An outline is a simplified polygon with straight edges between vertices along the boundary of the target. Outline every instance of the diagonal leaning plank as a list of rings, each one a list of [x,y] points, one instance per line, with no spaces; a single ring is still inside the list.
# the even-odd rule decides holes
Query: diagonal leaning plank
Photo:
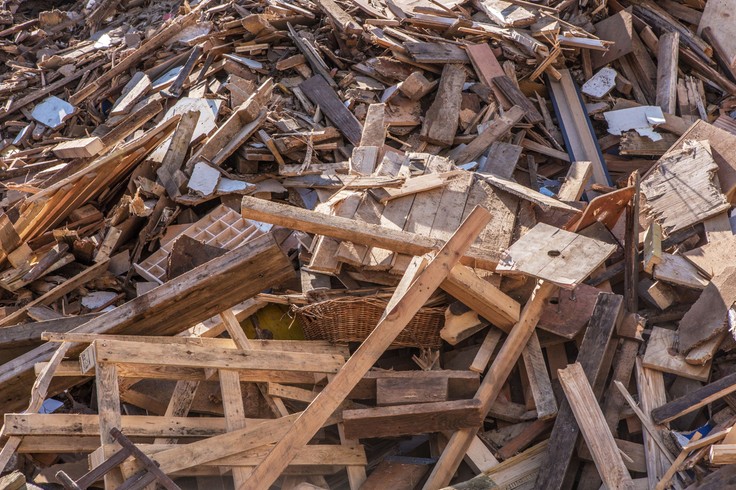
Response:
[[[377,326],[330,382],[294,423],[291,430],[276,445],[256,468],[243,488],[265,490],[273,484],[301,448],[305,446],[323,424],[329,418],[359,381],[378,359],[439,286],[491,218],[490,213],[482,207],[477,207],[431,261],[421,271],[422,259],[415,258],[397,288]]]

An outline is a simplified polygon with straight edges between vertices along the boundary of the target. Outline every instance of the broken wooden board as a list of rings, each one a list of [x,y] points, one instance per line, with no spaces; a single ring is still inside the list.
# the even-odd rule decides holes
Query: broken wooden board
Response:
[[[101,139],[97,137],[90,137],[62,142],[55,146],[52,151],[59,158],[88,158],[96,156],[104,147]]]
[[[733,255],[733,251],[736,250],[736,235],[731,235],[731,237],[708,243],[704,245],[685,252],[682,255],[698,269],[709,277],[714,277],[722,273],[726,268],[730,266]]]
[[[730,203],[736,201],[736,156],[736,135],[712,125],[705,121],[699,119],[686,130],[669,151],[675,151],[683,148],[686,141],[694,140],[699,141],[708,141],[712,157],[718,166],[717,176],[722,191],[727,197]]]
[[[430,143],[442,146],[448,146],[452,145],[459,123],[458,115],[462,99],[462,92],[466,77],[465,70],[461,64],[449,63],[444,66],[434,101],[427,112],[420,136]]]
[[[661,263],[654,266],[654,270],[653,275],[654,279],[677,285],[689,287],[695,289],[703,289],[708,285],[709,281],[698,270],[695,266],[682,256],[665,253],[663,253]]]
[[[362,132],[362,126],[351,112],[347,109],[333,89],[325,80],[321,75],[316,75],[311,78],[302,82],[299,86],[304,93],[314,104],[319,106],[324,113],[345,137],[349,141],[355,145],[359,145]]]
[[[683,149],[669,152],[662,157],[654,168],[641,180],[641,191],[646,200],[641,212],[643,222],[658,221],[667,235],[715,216],[731,208],[721,190],[715,175],[719,167],[713,159],[708,142],[685,142]]]
[[[548,300],[537,327],[567,339],[573,339],[586,327],[595,307],[600,289],[584,284],[580,284],[572,290],[559,290],[557,295]]]
[[[736,268],[730,266],[720,274],[714,277],[711,282],[707,285],[696,302],[680,321],[678,329],[679,351],[684,354],[728,329],[728,325],[726,321],[728,311],[736,299]]]
[[[496,270],[500,272],[508,272],[523,273],[568,288],[572,288],[581,283],[609,257],[616,250],[615,246],[554,227],[543,223],[539,223],[511,246],[505,253]]]
[[[578,215],[580,210],[563,202],[536,191],[526,186],[520,184],[512,180],[506,179],[493,174],[478,174],[490,184],[499,189],[536,204],[546,211],[551,209],[560,210]]]
[[[654,326],[647,344],[646,351],[642,361],[644,367],[681,376],[700,381],[707,382],[710,376],[710,372],[711,368],[710,363],[700,366],[691,365],[687,363],[684,356],[677,352],[676,344],[677,336],[675,331]]]
[[[731,68],[736,68],[736,29],[734,25],[732,17],[736,9],[736,3],[732,0],[709,0],[705,5],[702,16],[698,25],[697,34],[700,36],[704,28],[710,27],[713,38],[717,40],[718,44],[722,47],[722,52],[726,56],[725,63]]]

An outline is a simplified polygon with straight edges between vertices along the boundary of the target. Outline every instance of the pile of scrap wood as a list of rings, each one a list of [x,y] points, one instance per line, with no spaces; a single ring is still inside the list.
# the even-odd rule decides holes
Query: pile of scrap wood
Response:
[[[255,489],[464,489],[733,488],[736,481],[736,267],[732,212],[736,196],[736,24],[730,21],[736,0],[612,0],[605,1],[437,0],[32,1],[0,0],[0,316],[0,487]]]

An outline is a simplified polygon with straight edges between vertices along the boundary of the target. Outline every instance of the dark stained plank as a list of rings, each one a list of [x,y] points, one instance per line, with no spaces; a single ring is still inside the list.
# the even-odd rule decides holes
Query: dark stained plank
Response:
[[[335,92],[321,75],[316,75],[311,78],[301,83],[299,86],[304,93],[314,104],[318,105],[327,117],[353,145],[359,145],[362,133],[362,126],[350,110],[348,110]]]

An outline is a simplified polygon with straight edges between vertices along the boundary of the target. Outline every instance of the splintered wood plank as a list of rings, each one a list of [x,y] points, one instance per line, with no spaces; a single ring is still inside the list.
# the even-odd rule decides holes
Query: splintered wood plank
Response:
[[[558,209],[569,213],[580,214],[578,209],[563,202],[536,191],[517,182],[491,174],[480,174],[487,182],[497,188],[515,195],[536,204],[546,211],[553,209]]]
[[[538,336],[533,332],[522,354],[531,391],[533,396],[538,418],[542,420],[546,420],[554,417],[558,414],[557,402],[552,387],[551,382],[539,341]]]
[[[610,180],[605,162],[601,153],[597,138],[593,132],[587,112],[582,104],[578,90],[568,70],[564,69],[559,71],[562,77],[559,81],[550,79],[548,84],[551,94],[554,107],[562,130],[565,136],[565,142],[571,161],[590,161],[593,166],[593,173],[592,182],[604,185],[610,185]]]
[[[651,335],[647,343],[646,352],[642,360],[642,365],[646,368],[648,368],[706,382],[708,381],[710,374],[710,363],[699,366],[688,364],[683,355],[678,353],[676,349],[677,334],[675,331],[658,327],[653,327]]]
[[[732,0],[709,0],[706,4],[696,33],[700,36],[704,28],[710,27],[712,36],[721,46],[723,53],[726,57],[725,61],[731,69],[736,68],[736,27],[733,22],[732,16],[736,10],[736,1]]]
[[[475,245],[498,257],[510,246],[514,233],[519,202],[519,198],[509,193],[493,188],[483,178],[479,177],[474,180],[472,187],[470,188],[464,211],[464,219],[476,205],[480,205],[489,210],[492,216],[491,221],[481,233]]]
[[[717,177],[722,191],[727,197],[729,201],[733,201],[736,194],[736,135],[714,126],[703,120],[698,120],[688,128],[669,151],[674,151],[683,148],[685,143],[690,140],[703,141],[708,141],[713,159],[718,165]]]
[[[404,227],[404,231],[424,236],[430,236],[433,222],[439,208],[443,193],[443,189],[434,189],[423,193],[415,195],[413,203]],[[452,169],[453,166],[450,161],[442,157],[431,155],[424,155],[426,158],[426,165],[427,172],[433,173],[446,172]],[[399,273],[403,272],[411,258],[410,256],[395,255],[392,267],[393,271]]]
[[[595,309],[583,338],[577,358],[590,384],[595,386],[601,377],[607,376],[610,365],[610,360],[606,363],[606,352],[614,331],[623,314],[623,300],[621,296],[609,293],[600,293]],[[544,458],[535,487],[556,490],[563,488],[565,477],[568,472],[581,431],[575,421],[575,417],[567,400],[561,400],[558,414],[549,441],[549,449]]]
[[[466,73],[463,65],[455,63],[444,64],[444,66],[434,101],[426,113],[420,136],[430,143],[442,146],[448,146],[452,145],[459,123],[459,116],[463,88],[466,78]]]
[[[730,206],[715,177],[718,167],[711,154],[710,146],[707,141],[693,141],[685,143],[682,149],[667,152],[641,182],[641,190],[646,199],[646,204],[642,206],[642,221],[657,220],[662,226],[665,233],[670,234],[728,210]]]
[[[664,33],[659,39],[658,44],[657,84],[656,103],[664,113],[675,114],[677,106],[677,95],[676,97],[678,71],[679,35],[676,31]]]
[[[493,53],[487,42],[480,44],[469,44],[465,46],[466,52],[479,79],[482,83],[491,88],[504,109],[509,109],[512,105],[501,91],[492,81],[496,77],[505,75],[503,69]]]
[[[543,223],[539,223],[509,248],[496,269],[500,272],[519,272],[560,285],[567,288],[572,288],[579,284],[595,270],[616,250],[615,246],[554,227]]]
[[[723,239],[708,243],[700,247],[687,251],[682,254],[688,261],[709,277],[714,277],[723,273],[726,268],[730,266],[733,255],[733,251],[736,250],[736,235],[732,235]]]
[[[411,57],[418,63],[436,63],[457,64],[468,63],[469,59],[465,51],[459,46],[451,44],[431,42],[406,42],[401,45],[405,47]]]
[[[736,267],[729,267],[711,281],[706,287],[698,299],[680,321],[678,329],[679,351],[686,354],[692,349],[717,336],[728,329],[727,317],[729,309],[736,300]]]
[[[561,186],[557,196],[559,200],[566,201],[576,201],[581,198],[588,181],[592,175],[592,163],[584,161],[576,161],[571,163],[570,167],[566,176],[565,180]]]
[[[524,116],[524,110],[518,106],[514,106],[503,115],[495,118],[490,125],[467,145],[459,145],[449,152],[447,158],[454,161],[458,166],[475,160],[493,143],[510,131],[513,126]]]
[[[470,172],[466,172],[451,180],[442,190],[442,194],[437,211],[435,214],[431,229],[429,233],[430,237],[447,240],[458,227],[462,221],[466,202],[468,197],[468,193],[473,181],[474,174]]]
[[[348,140],[355,145],[359,145],[363,128],[352,112],[347,109],[333,89],[321,75],[316,75],[311,78],[301,83],[299,87],[314,104],[319,106],[324,113]]]
[[[570,365],[565,369],[559,371],[558,376],[573,413],[602,479],[607,488],[614,489],[631,489],[635,488],[630,475],[619,454],[618,448],[604,418],[590,384],[582,367],[578,362]]]
[[[246,427],[245,412],[242,393],[239,376],[237,371],[225,369],[219,369],[219,378],[222,397],[222,402],[227,432],[245,428]],[[233,481],[235,488],[239,488],[247,479],[250,472],[250,468],[240,467],[231,468]]]
[[[522,108],[524,112],[524,119],[531,124],[538,124],[543,123],[544,119],[536,107],[521,91],[508,76],[504,75],[493,78],[493,83],[497,86],[512,103]]]
[[[329,274],[337,274],[340,270],[340,263],[337,256],[337,252],[340,246],[340,241],[330,237],[324,236],[319,236],[312,255],[308,268],[313,271]],[[336,193],[326,202],[317,206],[314,210],[326,214],[343,218],[353,218],[361,202],[361,193],[345,190]]]
[[[121,429],[121,420],[119,390],[116,367],[112,364],[100,363],[96,367],[96,384],[100,431],[100,440],[106,460],[116,452],[117,443],[110,433],[111,428]],[[105,488],[112,490],[121,485],[123,480],[120,470],[116,468],[104,475]]]
[[[354,439],[420,434],[478,426],[484,420],[481,411],[481,402],[477,399],[422,403],[342,411],[346,437]]]
[[[398,231],[403,230],[407,219],[415,199],[415,195],[410,195],[394,200],[388,202],[384,207],[378,224],[385,228]],[[371,247],[366,254],[363,264],[368,270],[389,270],[394,257],[394,252],[384,249],[375,247]],[[400,168],[395,175],[409,178],[410,172],[410,159],[407,155],[403,160]]]
[[[723,377],[700,388],[692,391],[651,411],[651,417],[654,422],[658,424],[664,424],[686,414],[690,413],[727,395],[736,391],[736,373]]]
[[[305,445],[334,412],[366,373],[390,345],[410,320],[435,291],[450,270],[469,247],[490,218],[489,213],[478,207],[434,258],[424,267],[425,260],[418,258],[413,261],[388,304],[385,313],[371,334],[360,346],[336,375],[294,423],[288,432],[255,469],[245,488],[252,489],[268,488],[279,476],[294,457],[297,451]]]
[[[637,390],[642,411],[647,415],[653,409],[665,404],[667,400],[663,375],[661,371],[650,369],[644,366],[641,358],[637,358],[636,365]],[[646,459],[647,477],[652,489],[665,473],[669,462],[667,457],[662,452],[647,430],[643,430],[644,450]],[[651,338],[647,346],[648,351],[651,344]],[[659,429],[658,434],[662,435],[664,431]]]
[[[710,282],[701,274],[695,266],[682,256],[664,253],[662,255],[662,263],[655,265],[653,275],[654,279],[678,285],[697,289],[704,289]]]

